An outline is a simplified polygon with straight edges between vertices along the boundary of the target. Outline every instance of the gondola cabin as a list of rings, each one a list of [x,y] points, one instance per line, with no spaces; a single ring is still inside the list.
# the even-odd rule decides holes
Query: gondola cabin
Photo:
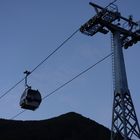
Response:
[[[38,90],[34,90],[30,88],[26,88],[22,95],[20,100],[20,104],[21,108],[30,110],[34,110],[33,111],[37,109],[39,106],[42,100],[40,92]]]

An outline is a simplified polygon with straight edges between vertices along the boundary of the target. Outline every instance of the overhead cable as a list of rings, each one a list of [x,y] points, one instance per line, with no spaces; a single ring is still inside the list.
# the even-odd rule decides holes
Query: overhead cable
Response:
[[[60,86],[48,94],[41,99],[43,100],[56,93],[56,92],[64,87],[79,77],[90,70],[91,69],[93,68],[100,63],[103,62],[103,61],[111,56],[112,56],[113,53],[111,53],[109,54],[97,62],[86,69],[81,72],[77,75],[75,76],[71,79]],[[26,111],[27,110],[23,110],[21,111],[16,115],[10,118],[12,120],[16,118],[20,115]]]
[[[38,68],[44,63],[53,55],[61,48],[62,48],[62,46],[70,40],[79,30],[78,28],[76,31],[75,31],[66,39],[54,50],[44,59],[32,70],[31,70],[29,75],[30,75]],[[9,93],[11,92],[9,91],[11,91],[15,88],[22,82],[25,80],[25,77],[23,78],[18,82],[15,84],[9,89],[1,95],[0,96],[0,100]]]
[[[9,91],[11,91],[15,88],[22,82],[23,82],[25,78],[22,78],[21,80],[14,85],[4,93],[0,96],[0,100],[9,93],[11,92]]]
[[[12,119],[11,120],[15,119],[16,118],[20,115],[26,111],[28,110],[23,109],[25,110],[22,110],[14,116],[10,118]]]

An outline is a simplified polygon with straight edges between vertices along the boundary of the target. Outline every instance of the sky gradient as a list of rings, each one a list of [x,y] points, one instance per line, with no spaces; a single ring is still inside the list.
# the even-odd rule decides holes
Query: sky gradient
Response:
[[[56,1],[48,0],[0,0],[0,50],[0,63],[1,67],[0,72],[1,77],[0,80],[0,96],[4,93],[16,83],[24,77],[23,72],[26,70],[30,71],[33,69],[45,58],[86,21],[96,14],[94,10],[88,3],[91,1],[83,0],[73,0],[69,1],[63,0]],[[45,100],[43,100],[39,108],[35,111],[26,111],[15,119],[22,120],[36,120],[47,119],[53,117],[72,111],[79,113],[96,121],[110,128],[111,124],[113,95],[112,80],[112,73],[111,58],[108,58],[93,69],[83,75]],[[86,36],[79,32],[47,61],[31,74],[28,80],[33,89],[38,89],[41,93],[43,98],[58,87],[72,78],[107,55],[111,52],[110,34],[104,35],[99,33],[92,37]],[[140,68],[139,62],[140,58],[139,51],[140,53],[140,42],[124,51],[128,81],[129,88],[131,93],[134,104],[139,122],[140,122],[140,85],[139,87],[140,80],[139,76]],[[0,100],[0,118],[9,119],[21,111],[19,104],[20,97],[24,90],[24,81]],[[132,14],[136,21],[140,20],[139,8],[140,0],[126,1],[119,0],[116,2],[122,15],[127,17]],[[91,0],[101,6],[105,6],[112,1],[109,0]]]

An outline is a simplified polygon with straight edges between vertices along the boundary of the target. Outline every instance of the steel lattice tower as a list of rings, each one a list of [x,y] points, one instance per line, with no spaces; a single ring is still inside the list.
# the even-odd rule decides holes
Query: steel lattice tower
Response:
[[[130,93],[129,88],[128,90],[127,78],[126,73],[124,60],[122,47],[123,43],[121,39],[120,32],[117,31],[113,33],[113,58],[114,64],[113,62],[114,73],[114,98],[113,105],[112,124],[112,131],[111,140],[117,139],[115,133],[121,134],[124,138],[124,140],[127,140],[132,138],[133,136],[134,135],[139,138],[140,138],[140,130],[134,107]]]
[[[133,21],[132,15],[128,18],[122,17],[118,10],[117,6],[112,3],[111,3],[106,7],[104,8],[96,4],[92,3],[89,4],[94,7],[97,14],[93,17],[87,22],[83,25],[81,26],[80,31],[85,34],[91,36],[92,36],[99,32],[106,34],[110,31],[111,31],[112,35],[112,40],[111,38],[112,44],[113,69],[114,89],[114,98],[113,102],[112,121],[111,136],[111,140],[122,140],[140,139],[140,129],[135,110],[132,100],[128,85],[126,72],[124,59],[123,52],[123,48],[127,49],[127,48],[140,41],[140,31],[138,23]]]

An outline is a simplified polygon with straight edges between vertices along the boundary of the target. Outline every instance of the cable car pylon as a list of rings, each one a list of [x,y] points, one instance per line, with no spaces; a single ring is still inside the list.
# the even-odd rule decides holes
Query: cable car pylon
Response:
[[[91,6],[93,6],[96,12],[96,15],[83,25],[81,26],[80,31],[84,34],[89,35],[87,36],[92,36],[99,32],[105,34],[107,34],[110,30],[112,34],[112,50],[113,54],[112,56],[113,61],[112,65],[113,69],[114,93],[113,106],[112,117],[111,138],[111,140],[117,140],[121,139],[125,140],[140,139],[140,129],[135,110],[131,96],[128,86],[127,76],[126,71],[124,58],[123,53],[123,48],[127,49],[135,44],[139,41],[140,41],[140,27],[138,23],[133,21],[132,15],[128,18],[123,17],[119,11],[118,13],[118,8],[114,3],[110,3],[109,5],[104,8],[94,3],[89,2]]]

